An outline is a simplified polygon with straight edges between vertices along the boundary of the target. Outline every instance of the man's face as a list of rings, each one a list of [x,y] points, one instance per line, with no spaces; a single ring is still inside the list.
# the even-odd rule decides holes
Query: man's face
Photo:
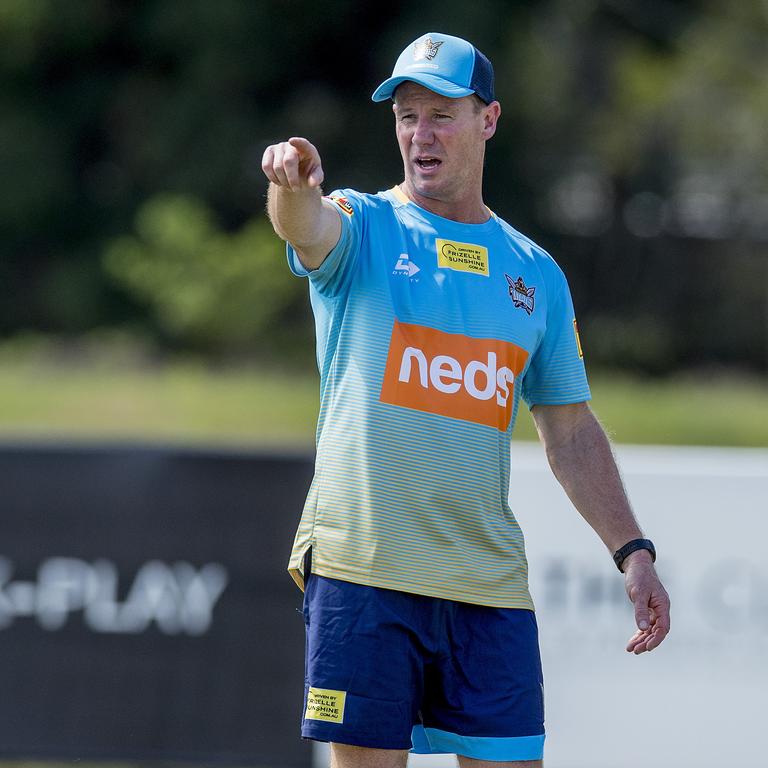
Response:
[[[448,203],[459,201],[480,188],[485,142],[494,133],[499,111],[497,101],[488,107],[472,96],[455,99],[443,96],[407,80],[395,89],[393,110],[396,122],[396,134],[404,165],[406,186],[419,196]]]

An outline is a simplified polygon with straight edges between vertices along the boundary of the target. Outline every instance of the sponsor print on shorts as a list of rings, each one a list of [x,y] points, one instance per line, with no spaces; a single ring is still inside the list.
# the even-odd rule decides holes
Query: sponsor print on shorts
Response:
[[[305,719],[311,719],[337,723],[343,723],[346,696],[346,692],[334,690],[309,687],[305,715]]]
[[[483,246],[436,238],[436,248],[439,268],[447,268],[458,271],[489,276],[488,249]]]
[[[524,367],[529,352],[512,343],[495,339],[483,339],[445,332],[419,325],[403,323],[396,320],[393,327],[380,398],[382,402],[486,425],[505,431],[509,426],[513,409],[515,380]]]

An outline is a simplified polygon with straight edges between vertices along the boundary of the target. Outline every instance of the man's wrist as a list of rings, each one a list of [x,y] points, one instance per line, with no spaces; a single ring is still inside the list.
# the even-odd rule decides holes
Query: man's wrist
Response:
[[[623,560],[621,568],[621,572],[626,572],[628,566],[637,562],[645,562],[652,565],[654,562],[652,555],[648,550],[640,549],[626,556]]]
[[[614,552],[613,557],[615,564],[622,573],[626,570],[626,566],[631,562],[634,555],[640,553],[645,552],[645,557],[649,558],[651,563],[655,562],[656,556],[655,548],[653,544],[649,539],[638,538],[630,541]]]

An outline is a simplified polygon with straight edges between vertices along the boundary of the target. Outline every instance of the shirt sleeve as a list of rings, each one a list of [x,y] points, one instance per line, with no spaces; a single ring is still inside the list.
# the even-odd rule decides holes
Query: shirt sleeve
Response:
[[[546,329],[541,342],[535,352],[523,381],[522,397],[530,408],[536,405],[559,405],[586,401],[591,399],[571,296],[565,277],[561,270],[552,262],[556,272],[547,305]]]
[[[358,194],[351,190],[337,190],[323,199],[332,203],[339,213],[341,221],[341,232],[339,241],[323,262],[317,269],[309,270],[304,267],[292,245],[287,242],[286,249],[289,266],[292,272],[299,277],[307,277],[313,286],[321,296],[331,297],[339,295],[348,286],[358,260],[362,238],[362,233],[365,208]]]

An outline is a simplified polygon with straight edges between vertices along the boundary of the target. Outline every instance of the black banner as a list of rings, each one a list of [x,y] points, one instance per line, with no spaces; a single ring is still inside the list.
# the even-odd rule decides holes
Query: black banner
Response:
[[[248,453],[120,447],[41,447],[0,445],[0,756],[99,759],[166,759],[295,767],[309,766],[312,751],[299,735],[303,681],[303,627],[300,594],[284,568],[312,472],[308,457],[276,458]]]

